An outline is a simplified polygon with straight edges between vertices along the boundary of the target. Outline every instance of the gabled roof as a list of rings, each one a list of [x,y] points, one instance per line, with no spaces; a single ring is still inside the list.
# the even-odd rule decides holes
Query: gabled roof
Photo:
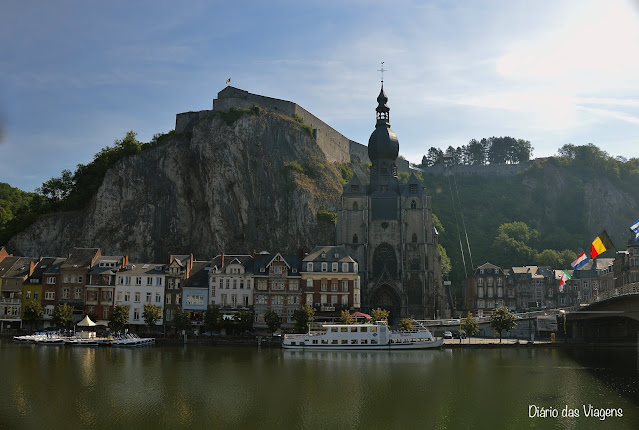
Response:
[[[355,260],[349,255],[344,246],[317,246],[302,260],[305,262],[325,261],[328,262],[346,262],[355,263]],[[335,254],[338,254],[338,257],[335,257]]]
[[[0,261],[0,277],[4,277],[10,270],[13,266],[21,257],[7,257]]]
[[[35,266],[33,271],[29,279],[42,279],[44,273],[51,268],[51,266],[55,264],[56,260],[64,260],[54,257],[43,257]]]
[[[244,266],[246,271],[249,272],[253,270],[253,266],[254,260],[252,256],[246,254],[238,255],[234,255],[224,254],[224,259],[222,259],[222,255],[218,255],[211,260],[210,265],[212,270],[223,271],[225,267],[231,264],[240,264]]]
[[[4,271],[2,275],[3,278],[19,278],[24,280],[29,276],[30,268],[30,264],[39,260],[26,257],[19,257],[15,262],[10,269]]]
[[[74,248],[71,254],[62,265],[61,269],[65,269],[90,268],[93,262],[96,257],[100,252],[100,248]]]
[[[173,263],[174,262],[181,267],[185,267],[190,259],[191,259],[191,255],[170,255],[169,258],[169,264]]]
[[[501,269],[500,267],[488,262],[487,262],[482,265],[477,267],[477,269]]]
[[[164,275],[165,273],[166,264],[158,263],[129,263],[118,271],[118,273],[126,274],[127,276],[132,275]]]
[[[192,265],[189,278],[187,278],[183,285],[183,288],[208,288],[208,270],[205,269],[210,266],[210,261],[194,261]]]
[[[301,266],[301,258],[296,255],[284,255],[277,253],[275,257],[273,257],[269,254],[261,254],[255,259],[254,266],[254,273],[258,275],[263,274],[261,275],[265,274],[259,270],[262,268],[267,269],[271,264],[276,257],[280,256],[288,268],[292,269],[296,269],[298,274]]]
[[[66,260],[66,258],[55,258],[53,262],[45,268],[43,270],[43,274],[48,275],[59,274],[61,266]]]
[[[420,197],[426,194],[423,186],[412,171],[407,183],[400,186],[400,191],[401,195],[409,197],[413,196],[416,197]],[[416,193],[411,193],[411,185],[416,186]]]

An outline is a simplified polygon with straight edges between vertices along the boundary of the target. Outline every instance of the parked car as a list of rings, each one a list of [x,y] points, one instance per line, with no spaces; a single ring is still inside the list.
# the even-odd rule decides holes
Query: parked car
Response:
[[[452,339],[453,337],[453,335],[451,331],[445,331],[443,337],[446,339]]]

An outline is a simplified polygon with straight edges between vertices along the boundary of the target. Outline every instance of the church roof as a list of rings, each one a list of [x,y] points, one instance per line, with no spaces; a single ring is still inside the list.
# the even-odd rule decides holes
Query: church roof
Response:
[[[420,197],[426,194],[426,193],[422,184],[417,178],[412,171],[407,183],[400,186],[400,191],[401,195],[411,197],[409,196],[413,196]]]
[[[376,110],[377,120],[375,129],[369,138],[368,149],[368,153],[370,161],[381,159],[385,159],[396,160],[399,152],[399,144],[397,136],[390,127],[389,118],[389,108],[387,104],[388,99],[384,91],[382,83],[380,93],[377,99],[378,103]]]

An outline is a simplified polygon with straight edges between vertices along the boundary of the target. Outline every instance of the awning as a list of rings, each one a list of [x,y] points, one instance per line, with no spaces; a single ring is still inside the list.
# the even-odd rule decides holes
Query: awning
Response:
[[[79,326],[86,327],[92,327],[96,325],[89,317],[87,314],[84,319],[76,324]]]

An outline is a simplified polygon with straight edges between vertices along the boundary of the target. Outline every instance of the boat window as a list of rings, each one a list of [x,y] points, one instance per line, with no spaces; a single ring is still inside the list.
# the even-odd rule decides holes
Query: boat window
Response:
[[[337,339],[333,339],[332,341],[331,339],[331,344],[338,344],[338,340]]]
[[[367,339],[363,339],[362,341],[361,339],[361,344],[367,344],[368,342],[368,340]]]
[[[348,340],[346,339],[342,339],[341,343],[343,344],[347,344],[348,342]]]
[[[326,339],[322,339],[321,342],[323,344],[328,344],[328,340]]]
[[[377,340],[376,339],[372,339],[371,342],[371,344],[377,344]]]
[[[333,327],[332,329],[331,327],[331,332],[337,332],[338,331],[337,327]]]
[[[296,342],[291,342],[291,345],[296,345]]]
[[[318,340],[316,339],[315,339],[311,342],[315,345],[318,344]]]
[[[340,328],[341,330],[339,331],[343,332],[347,332],[348,331],[348,327],[342,327]]]
[[[377,327],[373,326],[374,327],[370,327],[370,331],[373,332],[377,332]]]
[[[357,339],[352,339],[351,342],[351,344],[356,344],[358,343]]]
[[[368,327],[360,327],[360,331],[362,332],[366,332],[368,331]]]
[[[349,331],[353,332],[357,332],[357,327],[351,327],[351,330]]]

